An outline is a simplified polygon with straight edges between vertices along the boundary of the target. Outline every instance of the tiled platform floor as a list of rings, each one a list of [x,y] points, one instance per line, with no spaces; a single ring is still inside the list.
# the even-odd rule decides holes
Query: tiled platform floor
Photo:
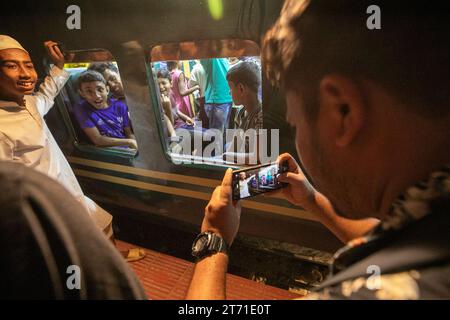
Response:
[[[154,251],[146,249],[146,258],[129,264],[136,273],[149,297],[155,300],[175,300],[184,299],[187,292],[194,268],[194,263]],[[299,295],[282,289],[260,283],[234,275],[227,274],[227,299],[234,300],[275,300],[299,298]],[[135,246],[122,241],[116,241],[117,247],[121,250],[127,249]]]

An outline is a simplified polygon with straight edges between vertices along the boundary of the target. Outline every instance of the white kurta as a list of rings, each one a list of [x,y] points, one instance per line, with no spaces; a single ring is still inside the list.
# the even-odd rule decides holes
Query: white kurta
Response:
[[[85,198],[78,182],[71,168],[47,126],[43,118],[53,105],[55,98],[70,76],[68,72],[55,67],[50,70],[50,75],[45,78],[45,82],[41,84],[39,91],[32,95],[25,96],[25,107],[21,106],[14,102],[8,101],[0,101],[0,160],[19,162],[35,169],[47,175],[56,180],[66,187],[88,210],[92,214],[95,204],[89,199]]]

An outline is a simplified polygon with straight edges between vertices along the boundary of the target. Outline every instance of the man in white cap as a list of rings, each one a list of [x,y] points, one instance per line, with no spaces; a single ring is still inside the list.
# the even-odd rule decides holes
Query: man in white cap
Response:
[[[29,54],[18,41],[6,35],[0,35],[0,160],[19,162],[35,169],[55,179],[69,190],[79,202],[83,204],[95,222],[110,239],[113,235],[111,224],[112,216],[84,195],[72,170],[49,130],[43,118],[54,104],[54,99],[69,78],[69,73],[63,69],[66,58],[59,48],[56,42],[48,41],[44,43],[47,52],[54,65],[40,87],[38,92],[34,92],[37,75]],[[136,258],[143,254],[134,252]]]

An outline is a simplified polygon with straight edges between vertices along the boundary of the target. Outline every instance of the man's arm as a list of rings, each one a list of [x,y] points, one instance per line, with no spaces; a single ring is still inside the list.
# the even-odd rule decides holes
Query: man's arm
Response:
[[[178,88],[181,96],[185,96],[190,94],[198,90],[199,90],[199,85],[195,85],[192,87],[186,90],[184,84],[184,82],[185,78],[183,73],[181,73],[179,78],[178,79]]]
[[[226,276],[228,264],[228,256],[223,253],[217,253],[202,260],[195,265],[194,273],[186,299],[191,300],[225,300],[226,296]]]
[[[39,91],[35,94],[35,98],[39,101],[36,103],[39,113],[43,116],[47,113],[54,104],[54,99],[70,77],[69,73],[63,69],[66,59],[57,46],[57,43],[52,41],[46,41],[44,44],[47,52],[54,65],[47,76],[44,81],[40,86]]]
[[[127,146],[134,149],[137,149],[137,145],[135,140],[133,139],[122,139],[109,137],[101,135],[99,131],[96,127],[91,127],[93,128],[83,128],[83,130],[92,142],[95,145],[101,147],[125,146]]]
[[[125,136],[129,139],[131,139],[136,140],[135,136],[130,127],[126,127],[124,128]]]
[[[192,118],[191,118],[182,112],[178,110],[177,109],[177,113],[180,118],[187,124],[191,126],[195,126],[195,123]]]
[[[228,169],[222,182],[222,185],[216,188],[209,203],[205,209],[205,214],[201,228],[201,232],[209,231],[221,236],[230,248],[239,229],[241,208],[239,202],[233,202],[232,197],[232,170]],[[226,299],[226,275],[228,263],[228,256],[223,253],[217,253],[213,255],[205,258],[198,262],[195,267],[193,276],[186,299]]]

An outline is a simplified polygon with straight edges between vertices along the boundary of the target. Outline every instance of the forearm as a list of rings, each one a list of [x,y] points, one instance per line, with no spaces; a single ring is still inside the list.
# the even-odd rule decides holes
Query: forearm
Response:
[[[129,146],[131,145],[130,140],[132,139],[124,139],[114,138],[105,136],[101,136],[97,138],[92,142],[97,146],[102,147],[125,146]]]
[[[191,117],[189,117],[182,112],[181,111],[177,111],[178,116],[185,122],[186,122],[191,119],[189,118]]]
[[[363,235],[375,227],[379,222],[379,220],[372,218],[361,220],[354,220],[343,218],[337,214],[329,200],[319,192],[315,192],[314,197],[313,205],[304,208],[307,210],[314,213],[320,221],[323,224],[344,243]]]
[[[226,290],[226,275],[228,263],[228,256],[223,253],[218,253],[205,258],[196,264],[190,286],[187,294],[186,299],[191,300],[224,300],[226,297],[225,288]]]
[[[58,67],[54,66],[50,71],[49,75],[46,76],[43,83],[40,85],[39,90],[35,95],[40,102],[38,105],[39,112],[44,116],[53,105],[55,97],[56,97],[69,78],[70,76],[68,72],[64,70],[59,69]]]
[[[166,114],[164,114],[164,118],[166,123],[169,137],[175,137],[176,135],[176,133],[174,129],[173,124],[170,120]]]
[[[184,89],[183,87],[182,91],[179,87],[179,91],[181,96],[185,96],[191,94],[197,90],[198,90],[198,85],[195,86],[191,88],[187,89]]]

